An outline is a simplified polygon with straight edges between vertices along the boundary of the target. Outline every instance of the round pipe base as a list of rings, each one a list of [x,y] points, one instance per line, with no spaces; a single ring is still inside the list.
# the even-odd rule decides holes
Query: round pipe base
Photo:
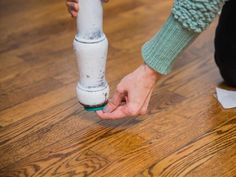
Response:
[[[85,110],[89,112],[94,112],[99,111],[104,109],[104,108],[107,104],[107,102],[101,105],[93,106],[89,106],[81,104],[82,105],[83,105]]]

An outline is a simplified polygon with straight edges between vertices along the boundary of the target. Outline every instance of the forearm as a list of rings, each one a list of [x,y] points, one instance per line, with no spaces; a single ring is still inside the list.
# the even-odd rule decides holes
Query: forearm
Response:
[[[162,74],[166,74],[170,72],[173,64],[176,58],[202,31],[206,29],[220,10],[224,0],[208,0],[196,2],[191,0],[176,0],[171,14],[166,22],[159,32],[147,42],[145,44],[142,49],[142,55],[145,62],[147,64],[156,71]]]

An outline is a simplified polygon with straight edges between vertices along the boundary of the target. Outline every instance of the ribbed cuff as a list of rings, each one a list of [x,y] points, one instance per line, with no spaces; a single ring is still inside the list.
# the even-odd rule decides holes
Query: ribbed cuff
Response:
[[[177,56],[178,55],[182,52],[184,48],[188,46],[191,42],[199,33],[196,33],[192,31],[189,31],[186,29],[171,15],[161,29],[159,33],[158,33],[150,40],[143,45],[142,50],[142,55],[145,62],[148,65],[155,70],[161,74],[167,74],[171,71],[173,63]]]

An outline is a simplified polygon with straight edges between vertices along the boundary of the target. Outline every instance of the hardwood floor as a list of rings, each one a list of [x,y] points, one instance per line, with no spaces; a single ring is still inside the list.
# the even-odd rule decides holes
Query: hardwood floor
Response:
[[[67,12],[63,1],[51,0],[16,0],[6,1],[0,0],[0,136],[0,177],[30,176],[61,176],[128,177],[133,176],[140,177],[147,176],[170,177],[232,177],[236,176],[236,109],[225,110],[220,106],[214,96],[216,86],[220,85],[226,87],[223,83],[213,60],[213,42],[214,32],[217,20],[181,55],[176,63],[174,71],[159,82],[153,94],[147,115],[131,119],[126,119],[114,121],[102,121],[93,113],[85,112],[77,101],[75,93],[75,87],[77,79],[77,69],[72,44],[75,33],[75,24]],[[107,78],[113,92],[120,79],[133,70],[142,63],[140,48],[161,26],[169,14],[172,4],[172,0],[123,0],[117,1],[113,0],[105,6],[104,28],[110,42],[107,69]]]

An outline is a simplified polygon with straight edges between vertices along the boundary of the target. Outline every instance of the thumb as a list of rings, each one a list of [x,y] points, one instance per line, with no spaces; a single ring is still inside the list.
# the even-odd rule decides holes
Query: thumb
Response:
[[[125,95],[123,94],[125,93],[121,93],[117,91],[116,91],[113,96],[109,101],[107,105],[106,106],[103,111],[107,113],[111,113],[112,112],[119,106],[123,99]]]

